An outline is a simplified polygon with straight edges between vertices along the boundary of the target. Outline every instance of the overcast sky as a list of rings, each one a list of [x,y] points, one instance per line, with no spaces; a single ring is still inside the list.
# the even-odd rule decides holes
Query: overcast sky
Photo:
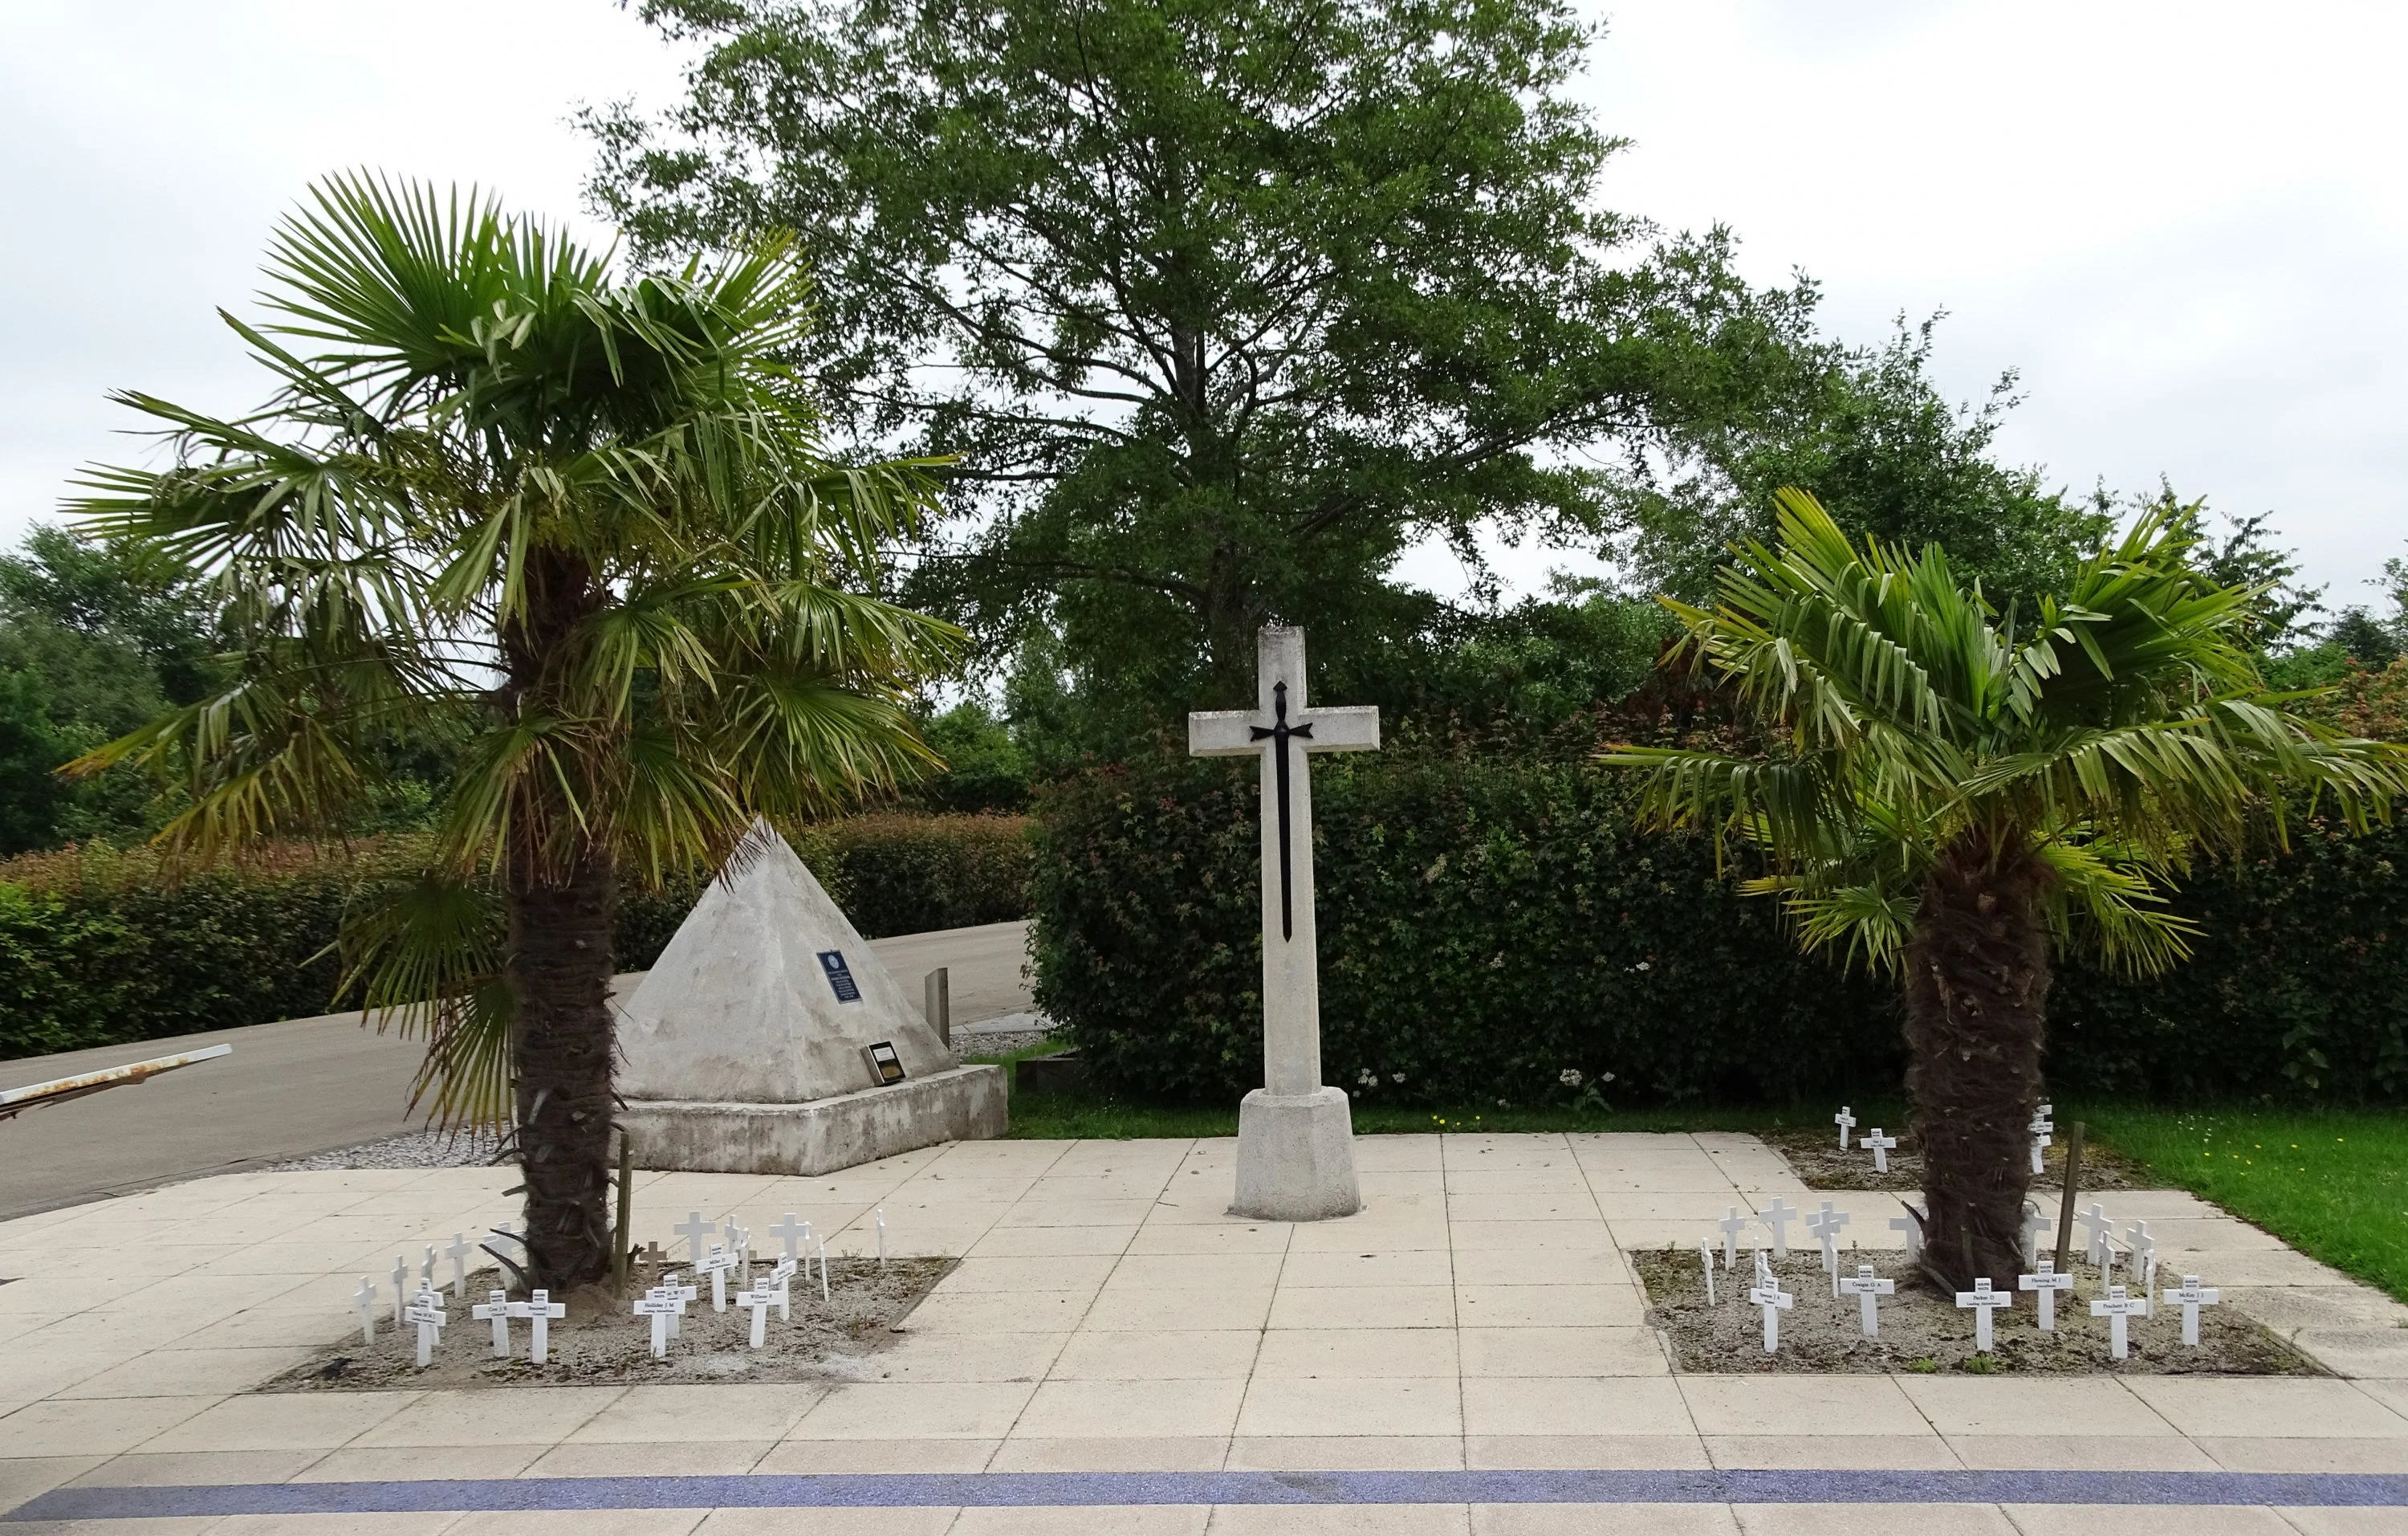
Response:
[[[2268,512],[2339,603],[2408,538],[2408,101],[2392,74],[2408,46],[2408,7],[2394,4],[1818,3],[1781,0],[1621,0],[1584,85],[1607,128],[1636,141],[1607,175],[1606,202],[1673,227],[1731,224],[1751,274],[1769,282],[1801,268],[1826,284],[1826,325],[1850,340],[1879,341],[1895,315],[1946,309],[1936,370],[1953,395],[1978,398],[2002,368],[2019,369],[2026,402],[2009,421],[2002,452],[2074,488],[2150,489],[2161,475],[2227,512]],[[0,10],[0,277],[20,305],[0,365],[0,542],[51,511],[79,462],[130,453],[104,391],[127,385],[219,411],[255,404],[261,385],[212,309],[246,307],[269,225],[312,176],[348,165],[493,186],[520,207],[574,218],[589,154],[566,118],[578,102],[673,94],[680,61],[608,0],[461,0],[60,4],[21,0]],[[1526,550],[1502,560],[1520,586],[1565,556]],[[1434,586],[1456,584],[1450,556],[1418,554],[1407,568]]]

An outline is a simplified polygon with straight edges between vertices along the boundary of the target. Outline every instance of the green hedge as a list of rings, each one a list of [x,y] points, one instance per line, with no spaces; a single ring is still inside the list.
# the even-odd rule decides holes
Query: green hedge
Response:
[[[1325,1079],[1373,1102],[1535,1105],[1578,1098],[1609,1071],[1608,1102],[1771,1101],[1869,1095],[1899,1083],[1902,1062],[1893,986],[1794,951],[1770,901],[1739,897],[1702,840],[1635,834],[1628,780],[1564,752],[1491,751],[1404,734],[1381,754],[1314,760]],[[2210,1097],[2401,1098],[2408,1002],[2408,891],[2394,872],[2408,829],[2356,841],[2314,826],[2289,855],[2202,873],[2181,904],[2206,926],[2196,963],[2168,978],[2132,983],[2070,960],[2059,977],[2051,1073],[2057,1090]],[[1225,1098],[1260,1083],[1255,781],[1244,770],[1168,752],[1059,783],[1042,796],[1036,898],[1037,993],[1108,1084],[1149,1097]]]
[[[408,863],[414,850],[407,840],[366,843],[343,854],[298,846],[272,849],[249,866],[164,882],[148,852],[85,848],[26,856],[0,865],[0,1059],[226,1028],[329,1011],[337,979],[333,960],[318,957],[334,938],[348,894],[360,883]],[[791,840],[867,938],[1026,916],[1032,854],[1028,822],[1018,817],[883,814],[794,829]],[[697,878],[657,893],[631,890],[622,898],[614,960],[624,970],[649,967],[702,888]]]

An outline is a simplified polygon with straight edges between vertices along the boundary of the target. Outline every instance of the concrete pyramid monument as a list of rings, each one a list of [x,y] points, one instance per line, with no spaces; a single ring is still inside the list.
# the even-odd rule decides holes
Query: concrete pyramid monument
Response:
[[[789,845],[765,823],[756,826],[724,876],[710,885],[646,977],[622,1007],[618,1024],[620,1114],[643,1166],[663,1169],[814,1174],[944,1141],[998,1135],[1007,1125],[1003,1071],[995,1067],[962,1067]]]

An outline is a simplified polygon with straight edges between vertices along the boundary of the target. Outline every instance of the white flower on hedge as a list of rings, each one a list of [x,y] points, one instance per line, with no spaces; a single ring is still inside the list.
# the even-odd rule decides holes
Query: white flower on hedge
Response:
[[[1378,1074],[1369,1069],[1363,1069],[1358,1072],[1358,1083],[1365,1087],[1375,1086],[1378,1081]]]
[[[1652,970],[1652,961],[1642,960],[1634,968],[1641,972]]]
[[[1402,1072],[1394,1072],[1392,1075],[1393,1082],[1399,1084],[1403,1084],[1406,1080],[1406,1074]]]
[[[1584,1081],[1584,1074],[1576,1068],[1565,1068],[1558,1075],[1558,1082],[1567,1086],[1579,1087]]]

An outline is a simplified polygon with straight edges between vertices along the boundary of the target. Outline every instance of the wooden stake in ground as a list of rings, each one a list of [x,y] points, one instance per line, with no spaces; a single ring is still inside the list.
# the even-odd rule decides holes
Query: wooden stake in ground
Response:
[[[614,1292],[622,1296],[626,1295],[631,1237],[632,1181],[632,1155],[630,1140],[623,1128],[620,1134],[616,1222],[612,1273]]]
[[[2058,1230],[2054,1259],[2055,1268],[2061,1272],[2067,1270],[2078,1183],[2078,1176],[2086,1132],[2085,1122],[2075,1122],[2070,1131],[2067,1146],[2066,1170],[2058,1214]]]

